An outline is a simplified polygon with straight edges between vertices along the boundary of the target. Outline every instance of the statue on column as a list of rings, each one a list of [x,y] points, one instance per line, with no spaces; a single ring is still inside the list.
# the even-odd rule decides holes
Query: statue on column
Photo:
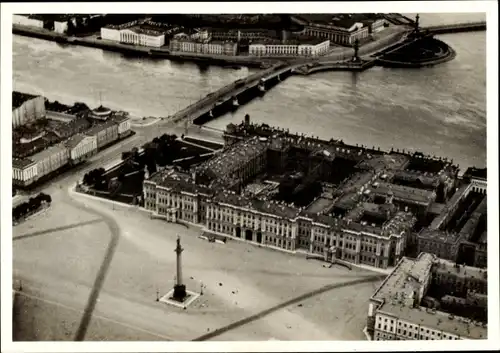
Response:
[[[186,287],[183,283],[182,278],[182,271],[181,254],[184,249],[181,246],[180,242],[180,238],[178,235],[177,240],[177,245],[175,250],[176,254],[177,274],[176,279],[176,283],[174,287],[173,299],[180,302],[183,302],[187,295],[186,292]]]
[[[416,18],[414,26],[415,34],[418,34],[419,32],[419,19],[420,17],[418,13],[416,16]]]

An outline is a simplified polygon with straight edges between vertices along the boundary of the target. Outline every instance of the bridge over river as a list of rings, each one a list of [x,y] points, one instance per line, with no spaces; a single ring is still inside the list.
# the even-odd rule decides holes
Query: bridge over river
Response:
[[[277,84],[282,80],[293,74],[299,74],[306,75],[317,71],[336,70],[362,71],[374,66],[379,58],[388,53],[401,48],[413,42],[406,37],[411,30],[402,32],[400,38],[386,49],[375,53],[365,53],[357,63],[347,60],[333,60],[327,57],[316,58],[302,58],[290,61],[282,61],[267,69],[231,83],[208,95],[171,116],[170,120],[177,123],[183,121],[200,124],[217,117],[238,106],[244,104],[259,94],[264,92]],[[425,27],[421,27],[421,31],[430,35],[435,34],[483,30],[487,29],[484,21]]]

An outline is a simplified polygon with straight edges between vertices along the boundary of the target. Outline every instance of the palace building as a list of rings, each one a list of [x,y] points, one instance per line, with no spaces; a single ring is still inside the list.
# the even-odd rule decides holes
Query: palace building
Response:
[[[386,152],[364,146],[350,146],[336,140],[325,141],[265,126],[254,125],[245,122],[238,126],[230,123],[225,134],[226,145],[208,160],[187,170],[174,166],[157,172],[144,182],[144,205],[152,216],[174,222],[184,222],[201,225],[204,232],[236,239],[289,252],[303,252],[330,261],[344,261],[381,268],[393,268],[406,253],[408,246],[415,243],[432,252],[457,251],[461,242],[446,248],[429,243],[424,247],[425,234],[435,233],[432,223],[417,229],[428,218],[437,219],[447,212],[447,205],[454,203],[461,191],[455,191],[457,169],[449,160],[399,152]],[[471,219],[479,223],[480,208]],[[432,171],[422,171],[426,165],[432,166]]]

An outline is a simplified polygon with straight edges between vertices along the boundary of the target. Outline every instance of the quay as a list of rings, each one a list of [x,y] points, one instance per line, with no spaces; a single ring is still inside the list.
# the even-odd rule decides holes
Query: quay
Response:
[[[464,23],[445,25],[422,27],[422,31],[426,31],[433,34],[459,33],[461,32],[482,31],[486,31],[486,21],[482,21],[480,22],[474,22]]]
[[[435,56],[424,60],[407,60],[407,56],[399,54],[402,49],[416,43],[423,38],[428,38],[437,33],[447,33],[451,31],[466,31],[485,29],[486,22],[470,23],[420,28],[422,36],[414,37],[410,35],[411,29],[398,34],[384,44],[389,44],[386,48],[373,53],[368,53],[363,47],[354,49],[353,60],[336,61],[328,57],[287,59],[277,57],[270,60],[266,58],[248,57],[228,57],[208,55],[204,54],[200,55],[189,53],[173,53],[166,49],[155,49],[148,47],[135,46],[92,38],[69,37],[51,31],[17,25],[13,25],[13,33],[45,39],[68,44],[82,45],[127,53],[146,55],[153,57],[163,57],[175,60],[195,60],[218,64],[222,63],[243,65],[247,66],[256,65],[263,67],[262,71],[231,83],[210,94],[172,115],[167,118],[174,123],[186,123],[201,125],[241,106],[258,96],[262,96],[281,81],[292,75],[308,75],[316,72],[341,70],[359,72],[366,70],[376,65],[391,67],[419,67],[432,65],[453,59],[455,52],[444,43]],[[417,34],[419,29],[417,15],[417,22],[397,14],[388,14],[387,17],[391,22],[414,26]]]

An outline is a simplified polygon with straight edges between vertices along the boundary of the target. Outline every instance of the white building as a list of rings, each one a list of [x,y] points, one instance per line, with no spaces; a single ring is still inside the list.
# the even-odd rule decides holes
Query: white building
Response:
[[[69,152],[67,148],[61,144],[58,144],[45,149],[30,157],[37,165],[37,178],[40,178],[66,165],[69,161]]]
[[[44,98],[41,96],[36,96],[28,94],[17,92],[13,92],[12,99],[12,124],[14,128],[25,124],[45,117],[46,115]]]
[[[124,115],[117,115],[112,118],[114,122],[118,125],[118,136],[121,137],[126,135],[130,132],[131,126],[131,120],[128,116]]]
[[[101,28],[101,38],[107,40],[123,43],[143,46],[156,47],[162,47],[165,43],[165,34],[162,32],[154,28],[150,28],[145,25],[137,25],[136,21],[131,23],[119,26],[108,26]]]
[[[249,45],[249,54],[252,56],[318,56],[326,54],[329,50],[330,44],[330,40],[322,40],[311,43],[303,43],[297,42],[293,44],[268,43],[254,43]]]
[[[70,158],[72,163],[78,163],[97,153],[97,136],[88,136],[81,134],[77,134],[69,138],[65,143],[65,145],[68,149]]]
[[[43,28],[44,24],[43,20],[35,16],[27,15],[18,15],[14,14],[13,17],[13,24],[27,26],[42,28]]]
[[[179,51],[184,52],[205,54],[226,55],[233,56],[237,55],[237,44],[234,42],[225,41],[225,42],[220,41],[198,40],[192,39],[185,35],[183,36],[178,36],[170,41],[170,50],[175,52]]]
[[[12,162],[12,173],[13,185],[26,186],[30,184],[36,180],[38,175],[37,168],[37,164],[33,161],[29,159],[20,159],[14,158]]]
[[[63,34],[67,32],[68,28],[68,26],[67,21],[56,21],[58,20],[54,21],[54,31],[58,33],[63,33]]]

